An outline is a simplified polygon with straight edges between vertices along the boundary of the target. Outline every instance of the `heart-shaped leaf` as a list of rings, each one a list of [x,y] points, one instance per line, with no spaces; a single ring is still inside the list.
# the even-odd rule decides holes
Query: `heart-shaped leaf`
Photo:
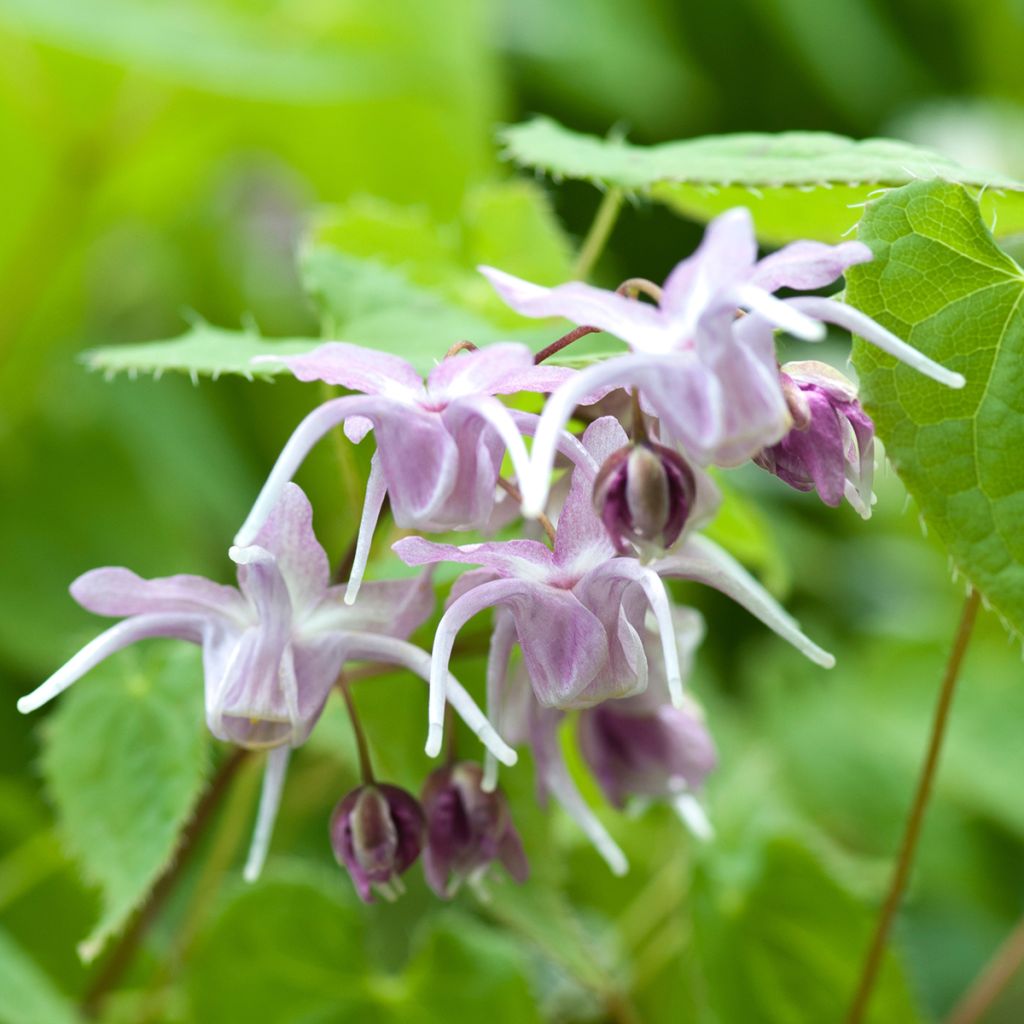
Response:
[[[963,373],[968,384],[960,391],[941,387],[871,347],[857,343],[853,361],[861,377],[862,397],[897,472],[917,501],[925,521],[946,544],[955,565],[1018,633],[1024,626],[1024,442],[1024,271],[995,244],[973,195],[963,187],[940,182],[919,182],[891,192],[867,208],[858,236],[874,250],[875,260],[849,270],[847,300],[947,367]]]

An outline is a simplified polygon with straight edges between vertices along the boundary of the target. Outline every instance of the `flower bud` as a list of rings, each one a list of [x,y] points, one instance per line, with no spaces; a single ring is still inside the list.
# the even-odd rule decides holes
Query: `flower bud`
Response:
[[[427,844],[424,854],[424,871],[429,885],[443,898],[449,898],[464,879],[478,880],[494,860],[499,860],[517,883],[525,881],[529,870],[521,840],[513,824],[505,796],[498,790],[489,792],[482,789],[483,768],[475,762],[462,762],[442,767],[431,774],[424,785],[422,800],[427,822]]]
[[[349,793],[335,808],[330,823],[331,842],[336,858],[349,872],[360,896],[366,902],[372,902],[374,890],[392,902],[405,890],[398,877],[415,862],[423,846],[425,827],[423,810],[413,795],[398,787],[385,784],[366,784]]]
[[[754,459],[755,463],[795,489],[804,492],[815,490],[826,505],[837,508],[845,497],[865,519],[870,515],[874,454],[874,425],[858,402],[855,384],[829,365],[815,361],[787,363],[781,370],[781,382],[794,418],[794,426],[780,442],[761,451]]]
[[[633,710],[643,702],[632,699],[609,701],[581,713],[578,720],[578,735],[581,753],[609,802],[621,808],[629,795],[667,798],[698,788],[718,762],[714,744],[699,716],[693,711],[664,704],[652,710]]]
[[[678,538],[692,510],[696,494],[696,481],[692,471],[679,454],[668,448],[646,440],[622,447],[606,459],[595,479],[593,494],[595,508],[618,551],[624,554],[633,554],[630,544],[641,546],[652,544],[667,548]]]

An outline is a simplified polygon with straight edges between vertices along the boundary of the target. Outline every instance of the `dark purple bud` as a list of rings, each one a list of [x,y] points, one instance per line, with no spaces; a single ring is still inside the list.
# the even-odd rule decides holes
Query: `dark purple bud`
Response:
[[[761,451],[754,459],[755,463],[795,489],[804,492],[815,490],[825,504],[837,508],[845,497],[865,519],[870,515],[874,454],[874,426],[858,401],[856,388],[845,376],[823,362],[808,361],[785,364],[780,373],[782,386],[794,419],[794,427],[780,442]]]
[[[374,902],[374,890],[392,902],[404,889],[398,877],[415,862],[423,846],[425,829],[425,818],[419,802],[408,792],[398,787],[385,784],[366,784],[349,793],[335,808],[330,823],[331,842],[336,858],[349,872],[360,896],[366,902]]]
[[[422,799],[427,821],[427,844],[424,854],[424,869],[427,881],[437,894],[444,898],[450,897],[464,879],[479,879],[493,861],[499,860],[516,882],[524,882],[530,872],[521,840],[513,824],[505,796],[498,789],[488,793],[482,787],[483,769],[478,763],[460,762],[439,769],[431,774],[424,785]]]
[[[611,700],[581,713],[578,722],[578,734],[581,753],[610,803],[621,808],[630,794],[664,799],[698,788],[718,761],[713,741],[699,717],[690,711],[665,704],[652,711],[638,712],[630,709],[626,701]]]
[[[642,546],[653,544],[666,549],[678,538],[692,511],[696,494],[696,482],[693,472],[679,454],[668,448],[649,441],[642,441],[621,448],[606,459],[594,481],[594,505],[618,552],[632,555],[632,545]]]

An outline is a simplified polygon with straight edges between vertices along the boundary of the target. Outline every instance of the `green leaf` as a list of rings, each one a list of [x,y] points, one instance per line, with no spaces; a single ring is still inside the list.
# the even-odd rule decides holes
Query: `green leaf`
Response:
[[[102,347],[86,351],[81,358],[90,369],[99,370],[112,376],[124,371],[129,374],[148,373],[158,377],[167,371],[187,373],[193,377],[208,376],[215,379],[224,374],[237,374],[249,379],[270,377],[288,371],[279,363],[254,364],[252,359],[262,356],[294,355],[309,352],[323,343],[314,339],[263,339],[248,331],[234,331],[216,327],[200,322],[180,337],[171,340]]]
[[[84,958],[91,959],[125,922],[166,866],[204,780],[207,760],[207,733],[202,721],[202,672],[199,651],[181,644],[160,644],[127,650],[94,670],[64,698],[44,731],[43,771],[58,813],[61,836],[88,881],[101,889],[102,910],[99,922],[79,949]]]
[[[80,1019],[68,999],[60,993],[51,981],[4,932],[0,932],[0,1024],[73,1024]]]
[[[355,1020],[407,1024],[428,1024],[474,1019],[484,1004],[496,1024],[539,1021],[527,979],[528,964],[522,950],[508,938],[474,920],[452,912],[437,913],[415,939],[411,957],[400,972],[384,971],[371,957],[367,934],[390,909],[399,914],[406,908],[363,907],[355,902],[350,882],[339,869],[317,871],[296,864],[289,871],[236,892],[203,938],[190,964],[187,980],[195,1020],[230,1024],[298,1024],[310,1021],[334,1024]]]
[[[1024,445],[1024,272],[994,243],[973,197],[962,187],[935,182],[914,184],[893,192],[868,208],[859,236],[875,251],[875,260],[848,272],[847,299],[853,304],[944,365],[963,373],[968,384],[960,391],[941,387],[864,343],[854,345],[854,363],[861,377],[862,397],[895,468],[917,502],[925,522],[944,542],[956,567],[1018,633],[1024,628],[1024,463],[1017,455]]]
[[[709,998],[722,1024],[814,1024],[841,1020],[854,990],[859,969],[871,932],[874,916],[830,876],[814,856],[791,839],[777,838],[766,844],[752,878],[739,886],[723,871],[716,877],[716,866],[704,864],[695,881],[694,908],[700,954],[705,963]],[[891,955],[885,960],[866,1021],[870,1024],[909,1024],[921,1020],[898,962]]]
[[[605,139],[576,133],[545,117],[503,129],[499,136],[507,157],[521,166],[539,169],[557,178],[585,179],[598,185],[648,193],[687,216],[704,221],[735,205],[749,206],[764,242],[781,242],[803,237],[835,242],[857,222],[858,211],[850,206],[864,203],[877,188],[899,186],[918,179],[935,178],[1008,191],[987,199],[998,215],[999,230],[1009,233],[1024,228],[1024,184],[1004,175],[962,165],[938,153],[895,140],[871,139],[858,141],[829,133],[793,132],[775,134],[747,133],[704,137],[644,147],[616,138]]]

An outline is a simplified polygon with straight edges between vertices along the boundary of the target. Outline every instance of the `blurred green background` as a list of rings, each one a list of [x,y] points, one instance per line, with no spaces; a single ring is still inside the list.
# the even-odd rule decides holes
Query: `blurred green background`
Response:
[[[320,326],[299,285],[294,250],[320,204],[381,197],[445,232],[462,218],[467,195],[513,174],[495,152],[494,127],[538,112],[599,135],[614,127],[640,143],[737,130],[825,129],[859,136],[890,134],[931,145],[969,162],[1024,175],[1024,6],[1018,1],[721,0],[716,5],[602,0],[394,0],[376,5],[332,0],[0,0],[0,640],[0,1022],[55,1024],[90,987],[104,963],[82,964],[75,951],[98,917],[98,897],[66,855],[40,765],[45,721],[19,718],[13,704],[99,628],[67,595],[67,584],[88,567],[124,563],[146,576],[194,571],[229,580],[226,547],[290,428],[322,395],[294,382],[105,380],[80,366],[78,352],[98,344],[175,336],[193,316],[227,328],[254,323],[266,336],[315,335]],[[254,802],[256,764],[245,767],[226,806],[103,1015],[108,1021],[241,1022],[618,1020],[830,1024],[852,986],[912,790],[937,685],[963,594],[891,473],[883,472],[873,521],[826,509],[751,471],[729,474],[747,518],[727,525],[805,626],[840,657],[829,675],[807,665],[717,595],[685,591],[709,622],[694,681],[723,756],[708,799],[718,838],[699,848],[663,808],[605,819],[634,862],[630,876],[615,880],[565,819],[536,810],[527,763],[504,777],[537,877],[523,893],[497,883],[489,906],[463,894],[449,907],[434,902],[417,876],[400,905],[361,907],[329,855],[325,818],[355,778],[345,723],[332,713],[296,761],[265,881],[244,892],[237,876]],[[939,1020],[1024,909],[1024,691],[1019,646],[986,614],[968,659],[933,809],[873,1021]],[[660,277],[695,244],[701,231],[658,205],[628,204],[600,267],[600,278]],[[398,783],[415,789],[428,767],[420,752],[424,702],[416,683],[361,689],[377,757]],[[357,514],[324,444],[301,476],[318,505],[317,529],[335,555],[345,547]],[[587,185],[539,183],[576,241],[584,234],[601,197]],[[986,1019],[1024,1020],[1024,981]],[[190,662],[182,712],[199,714],[200,678]]]

